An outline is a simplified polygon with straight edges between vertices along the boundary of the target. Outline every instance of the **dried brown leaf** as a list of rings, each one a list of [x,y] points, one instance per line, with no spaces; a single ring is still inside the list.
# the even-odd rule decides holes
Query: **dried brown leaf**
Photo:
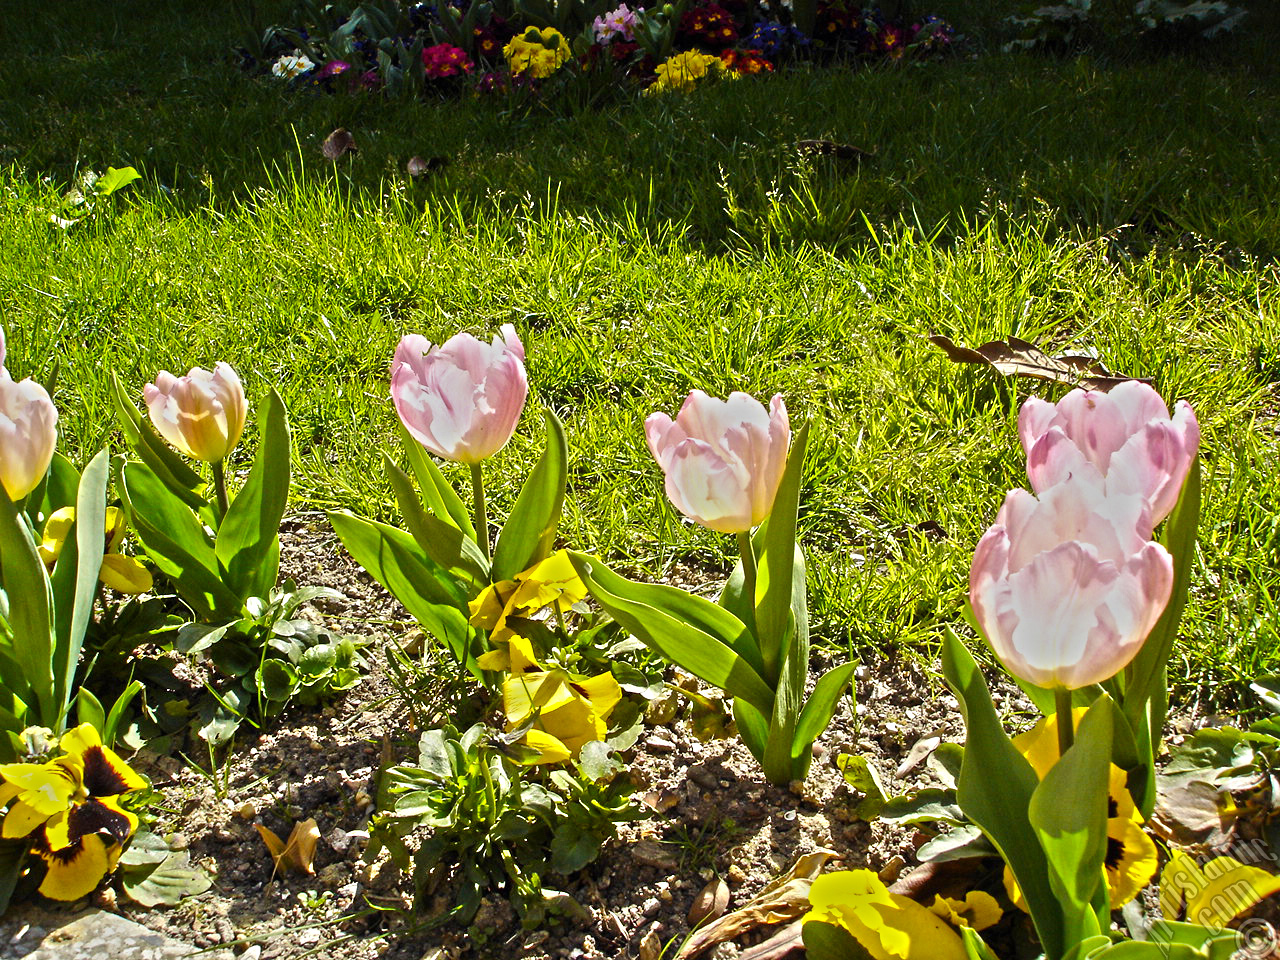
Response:
[[[286,842],[282,841],[278,835],[268,828],[260,824],[255,825],[269,851],[276,871],[283,872],[293,871],[310,875],[315,875],[314,858],[320,835],[317,823],[314,819],[296,822]]]
[[[732,940],[761,927],[796,920],[809,910],[808,894],[813,881],[821,872],[827,861],[840,858],[833,850],[821,849],[801,857],[792,868],[769,884],[754,898],[742,907],[713,921],[690,936],[674,960],[688,960],[721,943]]]
[[[705,922],[716,920],[727,911],[730,900],[730,889],[722,878],[715,877],[703,887],[695,897],[687,915],[687,920],[691,927],[696,927]]]
[[[339,127],[331,132],[322,143],[321,150],[324,157],[332,161],[336,161],[346,154],[357,150],[353,135],[345,127]]]
[[[1183,846],[1196,846],[1212,850],[1226,850],[1238,811],[1229,793],[1218,786],[1193,777],[1179,778],[1161,777],[1155,807],[1149,824],[1153,833],[1167,842]]]
[[[679,794],[669,789],[647,791],[640,799],[642,804],[657,813],[664,813],[678,804],[679,800]]]
[[[789,960],[793,957],[802,958],[805,954],[802,933],[802,921],[796,920],[786,926],[762,943],[741,952],[738,956],[739,960]]]
[[[1051,357],[1034,344],[1016,337],[986,342],[975,349],[958,345],[944,335],[928,336],[929,341],[943,350],[952,361],[959,363],[974,363],[987,366],[1003,376],[1020,376],[1095,390],[1106,391],[1128,380],[1141,378],[1128,377],[1112,373],[1097,358],[1072,354],[1067,354]]]

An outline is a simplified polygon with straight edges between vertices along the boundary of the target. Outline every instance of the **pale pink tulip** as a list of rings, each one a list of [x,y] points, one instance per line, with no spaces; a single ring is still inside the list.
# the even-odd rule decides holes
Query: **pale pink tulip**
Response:
[[[406,335],[399,341],[391,369],[391,395],[398,414],[409,433],[426,449],[447,460],[475,464],[499,451],[513,434],[527,398],[528,384],[524,364],[525,350],[512,325],[506,323],[488,345],[465,333],[459,333],[436,348],[421,335]]]
[[[6,372],[0,379],[0,483],[11,501],[18,501],[35,489],[47,473],[53,455],[57,437],[57,412],[45,388],[29,378],[16,383]]]
[[[186,376],[178,377],[161,370],[154,383],[144,386],[144,398],[151,421],[160,435],[182,453],[196,459],[213,462],[224,460],[240,439],[247,414],[247,403],[241,382],[234,370],[225,362],[218,362],[212,371],[193,367]]]
[[[1192,408],[1184,400],[1177,403],[1172,418],[1162,398],[1151,386],[1137,381],[1126,381],[1109,392],[1074,390],[1056,405],[1036,398],[1027,399],[1019,413],[1019,434],[1028,459],[1028,473],[1033,489],[1040,493],[1070,476],[1089,478],[1109,493],[1140,493],[1150,505],[1153,525],[1166,518],[1175,505],[1200,442],[1199,426]]]
[[[970,601],[978,624],[997,656],[1012,673],[1041,687],[1075,689],[1105,680],[1122,670],[1136,654],[1168,602],[1173,582],[1172,558],[1162,546],[1146,540],[1141,531],[1150,529],[1150,511],[1143,497],[1135,494],[1104,494],[1094,483],[1074,477],[1047,489],[1038,499],[1025,490],[1010,490],[995,522],[978,543],[970,574]]]
[[[2,327],[0,327],[0,378],[8,378],[8,372],[4,365],[6,354],[6,338]]]
[[[781,395],[773,396],[769,410],[747,393],[733,392],[725,402],[698,390],[691,391],[674,421],[664,413],[654,413],[645,420],[647,445],[665,474],[665,491],[672,502],[684,515],[709,528],[724,533],[741,533],[761,523],[770,513],[786,464],[790,435],[787,411]]]

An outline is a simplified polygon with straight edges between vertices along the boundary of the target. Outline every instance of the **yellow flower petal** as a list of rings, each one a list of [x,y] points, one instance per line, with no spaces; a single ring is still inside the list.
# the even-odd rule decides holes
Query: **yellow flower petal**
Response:
[[[60,555],[64,543],[74,525],[75,515],[75,507],[63,507],[50,515],[46,522],[39,550],[42,559],[48,567],[54,565]]]
[[[934,903],[929,909],[933,913],[957,928],[969,927],[976,931],[985,929],[999,922],[1003,914],[996,899],[984,891],[973,890],[968,892],[963,900],[955,899],[936,895]]]
[[[919,904],[906,897],[890,893],[876,875],[868,869],[827,874],[815,880],[810,891],[810,903],[813,909],[804,917],[804,921],[818,920],[843,927],[877,960],[965,960],[966,953],[959,935],[941,919]]]
[[[1117,909],[1134,898],[1153,878],[1158,867],[1158,852],[1155,844],[1142,828],[1141,822],[1131,818],[1117,817],[1108,820],[1108,843],[1105,867],[1111,909]]]
[[[99,573],[99,579],[107,586],[121,593],[138,594],[152,590],[153,578],[148,569],[135,558],[117,553],[104,554]]]
[[[112,553],[118,551],[120,544],[123,539],[126,527],[126,518],[124,512],[116,507],[107,507],[105,512],[104,533],[106,541],[105,552]]]
[[[1267,897],[1280,891],[1280,877],[1226,856],[1214,858],[1201,867],[1190,856],[1174,850],[1160,880],[1160,907],[1166,918],[1176,918],[1184,901],[1186,905],[1186,918],[1190,922],[1217,929],[1224,928],[1229,922]]]
[[[538,751],[538,756],[522,762],[530,765],[559,763],[571,759],[572,753],[564,743],[554,736],[544,731],[536,729],[530,729],[525,735],[523,741],[526,746]]]
[[[73,845],[59,849],[54,848],[36,849],[48,865],[48,872],[39,887],[39,893],[51,899],[65,901],[76,900],[91,893],[111,869],[112,865],[107,846],[98,834],[89,834],[82,837]]]

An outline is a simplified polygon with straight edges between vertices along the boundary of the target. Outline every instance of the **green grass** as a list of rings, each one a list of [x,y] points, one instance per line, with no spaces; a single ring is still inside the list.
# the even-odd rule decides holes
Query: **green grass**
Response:
[[[1056,388],[1004,381],[952,365],[923,338],[937,331],[966,344],[1013,334],[1054,347],[1093,350],[1114,370],[1151,377],[1165,397],[1191,400],[1204,426],[1206,501],[1200,566],[1173,673],[1178,686],[1228,703],[1256,673],[1279,669],[1280,526],[1276,477],[1280,220],[1280,80],[1247,50],[1195,59],[1057,60],[987,55],[899,69],[800,72],[568,118],[510,118],[485,101],[413,104],[297,93],[241,74],[223,55],[235,39],[223,16],[140,2],[122,14],[75,1],[14,24],[18,54],[0,65],[0,312],[15,376],[58,370],[64,449],[81,460],[112,437],[107,374],[114,369],[136,392],[157,371],[228,360],[256,398],[275,385],[289,406],[296,442],[295,504],[394,516],[378,453],[394,436],[386,373],[397,338],[412,330],[438,340],[464,328],[484,335],[511,321],[527,344],[533,401],[514,442],[487,466],[502,513],[540,447],[536,403],[550,404],[566,421],[573,460],[564,538],[658,576],[678,560],[722,571],[733,543],[682,521],[666,502],[640,426],[652,410],[675,411],[690,388],[785,395],[793,418],[815,426],[801,510],[818,636],[854,653],[897,646],[929,656],[945,625],[957,622],[972,549],[1009,487],[1024,484],[1014,424],[1020,399]],[[63,232],[48,222],[76,169],[135,164],[146,177],[92,223]],[[796,139],[826,136],[878,151],[859,169],[797,155]],[[335,166],[319,158],[318,141],[338,124],[353,130],[361,152]],[[411,184],[398,172],[410,154],[449,156],[443,172]]]

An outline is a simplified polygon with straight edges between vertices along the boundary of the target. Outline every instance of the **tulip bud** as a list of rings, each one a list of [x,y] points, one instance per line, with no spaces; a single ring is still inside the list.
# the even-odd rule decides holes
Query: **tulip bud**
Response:
[[[1173,586],[1173,560],[1161,545],[1147,541],[1141,531],[1150,529],[1150,509],[1140,494],[1107,495],[1086,480],[1073,477],[1045,491],[1038,499],[1025,490],[1010,490],[996,520],[977,545],[970,575],[970,603],[981,630],[999,659],[1014,675],[1044,688],[1075,689],[1108,679],[1124,668],[1135,656],[1166,606]]]
[[[773,396],[769,410],[748,394],[735,392],[724,402],[698,390],[691,391],[675,420],[662,413],[654,413],[644,421],[648,447],[666,475],[665,489],[670,500],[684,515],[709,528],[726,534],[748,531],[768,517],[785,469],[790,435],[788,415],[781,395]]]
[[[1055,405],[1034,397],[1026,400],[1019,414],[1019,434],[1028,458],[1028,473],[1033,489],[1039,494],[1070,476],[1086,478],[1109,493],[1141,494],[1150,506],[1153,527],[1171,513],[1199,447],[1200,433],[1195,414],[1184,400],[1177,404],[1172,418],[1160,394],[1147,384],[1129,380],[1106,392],[1076,389]]]
[[[57,412],[45,388],[29,378],[15,383],[5,371],[0,377],[0,483],[11,501],[18,501],[35,489],[48,471],[57,439]]]
[[[160,371],[154,383],[144,386],[144,398],[151,421],[160,435],[182,453],[195,459],[213,462],[224,460],[240,439],[247,414],[247,403],[241,382],[234,370],[225,362],[218,362],[212,372],[196,366],[185,377],[176,377],[166,371]]]
[[[425,448],[443,459],[475,464],[499,451],[511,438],[527,398],[528,385],[524,362],[525,350],[512,325],[506,324],[489,345],[461,332],[437,347],[420,335],[404,335],[397,348],[391,370],[391,395],[398,414],[408,432]]]

